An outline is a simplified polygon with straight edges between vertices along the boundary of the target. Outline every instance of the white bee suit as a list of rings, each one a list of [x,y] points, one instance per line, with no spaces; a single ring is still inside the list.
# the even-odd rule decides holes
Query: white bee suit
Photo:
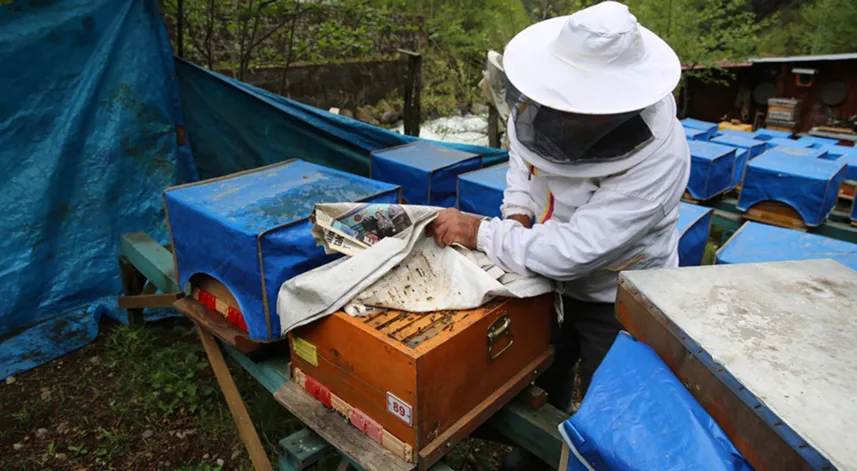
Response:
[[[520,214],[535,218],[533,229],[526,229],[515,221],[495,219],[481,223],[478,235],[478,247],[498,266],[507,271],[527,276],[537,274],[562,282],[560,289],[562,294],[581,301],[611,303],[616,299],[618,271],[678,266],[678,206],[689,177],[690,161],[688,145],[681,125],[675,117],[675,100],[669,95],[643,111],[642,116],[652,133],[652,140],[627,158],[610,162],[574,165],[553,164],[531,152],[516,140],[513,120],[509,121],[510,163],[502,212],[504,217]]]

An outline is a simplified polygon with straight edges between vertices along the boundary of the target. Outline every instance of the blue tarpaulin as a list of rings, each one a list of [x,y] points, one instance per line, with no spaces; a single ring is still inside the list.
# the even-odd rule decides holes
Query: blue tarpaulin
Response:
[[[679,260],[680,266],[698,266],[702,264],[709,235],[711,222],[713,215],[713,209],[681,202],[679,209],[678,231],[680,235],[679,244]]]
[[[845,176],[845,164],[834,161],[797,156],[773,149],[748,163],[747,173],[737,206],[742,211],[747,211],[755,204],[767,201],[775,201],[787,204],[796,210],[808,226],[817,226],[823,223],[835,206],[838,196],[840,186]]]
[[[417,138],[403,135],[296,102],[181,60],[176,60],[176,66],[187,130],[193,144],[194,155],[202,178],[219,176],[295,158],[360,175],[369,176],[370,152],[414,142]],[[478,146],[452,143],[435,143],[446,147],[480,155],[486,167],[509,159],[506,151]]]
[[[238,302],[243,319],[251,339],[266,341],[280,339],[280,323],[276,308],[276,300],[281,285],[292,277],[334,260],[335,256],[327,255],[313,237],[309,217],[315,204],[343,202],[398,203],[399,187],[297,160],[274,165],[232,176],[168,190],[165,194],[180,286],[185,286],[194,275],[201,274],[213,277],[225,285]]]
[[[718,124],[694,119],[692,118],[687,118],[680,121],[683,127],[687,129],[692,129],[704,131],[706,134],[706,139],[703,140],[709,140],[715,136],[718,129]]]
[[[593,377],[591,385],[577,413],[559,426],[560,433],[571,449],[567,471],[609,470],[614,471],[752,471],[752,469],[713,419],[699,404],[650,347],[633,339],[625,332],[619,335]]]
[[[401,186],[403,201],[408,204],[428,206],[453,207],[456,203],[456,196],[458,175],[476,170],[482,167],[482,159],[479,155],[448,148],[423,141],[418,141],[413,143],[371,153],[370,178]]]
[[[766,141],[769,147],[770,148],[779,146],[794,147],[807,148],[811,148],[811,143],[807,142],[799,141],[787,138],[773,138]]]
[[[831,239],[820,235],[801,232],[773,226],[751,222],[746,222],[730,239],[717,254],[717,264],[756,263],[801,260],[832,259],[857,271],[857,244]]]
[[[506,176],[509,168],[509,164],[502,164],[459,176],[458,187],[458,208],[463,211],[490,217],[501,217],[501,207],[506,186]]]
[[[737,148],[735,172],[733,174],[732,186],[735,187],[741,185],[746,173],[746,168],[748,162],[764,152],[768,145],[764,141],[760,141],[727,135],[713,138],[710,142]]]
[[[775,138],[790,138],[792,134],[791,132],[787,131],[776,130],[764,128],[761,128],[753,132],[754,138],[755,139],[763,141],[768,141]]]
[[[813,147],[819,147],[825,145],[836,145],[840,142],[835,139],[826,138],[811,136],[803,136],[798,139],[799,142],[804,142],[808,143]]]
[[[178,146],[177,126],[182,120],[170,45],[154,0],[86,0],[36,1],[21,0],[0,6],[0,63],[6,73],[0,74],[0,201],[5,215],[0,221],[5,245],[0,254],[0,340],[0,379],[25,370],[86,344],[97,334],[97,321],[105,307],[112,309],[121,290],[117,260],[121,233],[144,231],[165,243],[167,235],[160,192],[168,186],[197,178],[189,150]]]
[[[831,146],[822,146],[816,150],[827,152],[827,154],[824,158],[844,163],[847,165],[846,174],[846,180],[857,180],[857,148],[837,145],[833,145]]]
[[[689,141],[706,141],[709,139],[709,135],[706,131],[702,130],[689,128],[685,127],[684,129],[686,138]]]
[[[779,153],[811,158],[821,158],[828,159],[828,152],[823,149],[799,147],[787,146],[776,146],[771,149]]]
[[[691,157],[691,168],[687,190],[693,198],[700,200],[706,200],[734,188],[733,179],[737,160],[735,147],[707,142],[688,141]]]

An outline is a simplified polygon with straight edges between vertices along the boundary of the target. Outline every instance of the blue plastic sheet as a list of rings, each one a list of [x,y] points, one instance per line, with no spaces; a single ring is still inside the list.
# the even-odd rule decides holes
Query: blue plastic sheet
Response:
[[[107,303],[122,291],[118,268],[119,234],[144,230],[157,239],[167,240],[160,191],[173,184],[197,178],[189,151],[178,146],[176,127],[181,116],[170,45],[154,0],[78,0],[38,1],[21,0],[0,6],[0,63],[6,73],[0,74],[0,205],[5,213],[0,223],[5,248],[0,254],[0,340],[0,376],[12,375],[73,350],[95,335],[100,303]],[[67,330],[56,326],[79,324],[82,334],[52,335]]]
[[[753,132],[754,139],[764,141],[768,141],[775,138],[791,138],[792,133],[787,131],[775,130],[765,128],[761,128]]]
[[[680,237],[679,242],[679,266],[698,266],[702,264],[708,240],[713,213],[713,209],[681,202],[679,209],[678,229]]]
[[[740,185],[745,177],[747,164],[751,160],[763,153],[766,149],[767,145],[764,141],[760,141],[727,135],[714,138],[711,142],[737,148],[735,172],[733,174],[732,186],[736,187]]]
[[[771,148],[781,146],[794,147],[807,148],[811,148],[812,143],[808,142],[799,141],[787,138],[773,138],[766,141],[770,149]]]
[[[692,197],[699,200],[707,200],[719,194],[734,188],[733,179],[736,163],[736,148],[724,145],[706,142],[690,141],[689,145],[691,157],[691,169],[687,189]]]
[[[734,264],[823,259],[832,259],[857,271],[857,244],[831,239],[820,235],[801,232],[773,226],[751,222],[746,222],[721,249],[717,255],[717,264]]]
[[[787,146],[778,146],[771,149],[783,154],[786,154],[809,158],[815,158],[828,159],[828,153],[826,150],[818,148],[811,148]]]
[[[816,148],[825,145],[836,145],[840,142],[835,139],[826,138],[811,136],[803,136],[798,139],[799,142],[805,142],[811,144],[812,147]]]
[[[707,141],[709,138],[709,133],[703,130],[688,128],[684,128],[686,139],[689,141]]]
[[[476,170],[482,167],[482,160],[479,155],[460,151],[437,145],[424,141],[417,142],[375,152],[371,154],[370,178],[401,186],[404,203],[417,205],[447,207],[455,207],[458,175]]]
[[[577,413],[559,426],[560,433],[571,449],[567,471],[609,470],[614,471],[753,471],[750,466],[736,449],[722,430],[650,347],[634,340],[625,332],[619,335],[594,376],[589,389]]]
[[[737,206],[741,211],[747,211],[755,204],[766,201],[777,201],[787,204],[796,210],[808,226],[817,226],[823,223],[835,206],[840,186],[845,176],[845,164],[834,161],[808,158],[781,152],[775,148],[750,162],[747,168],[747,173]]]
[[[846,180],[857,180],[857,148],[837,145],[831,146],[821,146],[816,150],[827,152],[827,154],[824,158],[844,163],[847,165],[846,174]]]
[[[272,340],[280,338],[280,322],[276,310],[276,301],[280,287],[286,281],[299,274],[334,260],[335,255],[326,255],[312,236],[309,216],[315,204],[345,202],[397,203],[400,190],[395,186],[297,160],[211,181],[169,190],[165,194],[171,233],[177,264],[179,285],[184,286],[196,274],[210,275],[225,285],[238,302],[251,338],[257,340]]]
[[[502,164],[459,176],[458,189],[458,208],[462,211],[492,217],[501,217],[501,207],[507,183],[506,176],[509,168],[509,164]]]
[[[744,139],[748,139],[752,140],[755,139],[755,134],[751,132],[729,129],[720,130],[716,133],[716,137],[725,136],[735,137]]]
[[[418,138],[403,135],[293,101],[178,59],[176,66],[187,130],[191,140],[200,176],[206,178],[221,176],[294,158],[359,175],[369,176],[370,152],[418,141]],[[445,147],[479,155],[486,167],[509,159],[506,151],[485,147],[451,143],[435,143]]]
[[[714,137],[718,129],[718,124],[694,119],[690,118],[682,119],[681,123],[685,129],[690,129],[701,130],[705,132],[707,136],[705,140],[709,140]]]

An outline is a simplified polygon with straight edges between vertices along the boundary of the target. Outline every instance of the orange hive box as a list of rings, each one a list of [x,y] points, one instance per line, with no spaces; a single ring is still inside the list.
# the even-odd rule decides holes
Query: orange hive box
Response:
[[[552,297],[546,295],[530,299],[497,299],[476,310],[438,312],[423,314],[386,311],[363,317],[353,317],[341,312],[294,330],[289,335],[295,379],[309,394],[341,413],[354,425],[402,459],[426,469],[528,385],[550,364],[553,354],[549,341],[552,316]]]

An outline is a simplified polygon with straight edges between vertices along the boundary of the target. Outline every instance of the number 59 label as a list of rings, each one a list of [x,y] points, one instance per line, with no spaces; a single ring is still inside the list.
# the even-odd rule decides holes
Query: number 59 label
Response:
[[[412,407],[395,396],[388,392],[387,395],[387,410],[410,426],[412,426]]]

